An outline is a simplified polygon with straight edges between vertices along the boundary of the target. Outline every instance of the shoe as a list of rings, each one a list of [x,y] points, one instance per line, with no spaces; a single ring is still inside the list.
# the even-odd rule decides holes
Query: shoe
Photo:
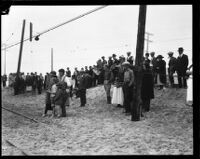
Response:
[[[84,107],[86,105],[80,105],[80,107]]]
[[[127,116],[131,115],[131,113],[129,112],[124,114]]]

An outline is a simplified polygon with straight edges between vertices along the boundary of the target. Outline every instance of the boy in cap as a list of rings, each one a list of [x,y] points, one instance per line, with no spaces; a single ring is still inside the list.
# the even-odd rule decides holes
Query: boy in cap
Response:
[[[173,74],[175,73],[176,67],[176,59],[177,58],[173,57],[173,52],[169,52],[168,54],[169,56],[169,60],[168,67],[169,65],[168,70],[168,74],[171,87],[174,87],[174,79]]]
[[[186,72],[188,65],[189,61],[188,63],[188,56],[184,54],[183,53],[184,49],[181,47],[178,49],[179,55],[177,58],[177,70],[178,78],[179,88],[183,88],[181,87],[187,88],[186,77]],[[182,82],[183,80],[183,84]]]

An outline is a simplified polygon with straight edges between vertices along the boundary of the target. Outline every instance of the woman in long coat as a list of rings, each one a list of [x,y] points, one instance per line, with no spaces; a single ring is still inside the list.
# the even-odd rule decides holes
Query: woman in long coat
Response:
[[[166,62],[162,59],[165,58],[161,55],[158,55],[157,58],[156,67],[156,71],[157,79],[156,77],[157,83],[157,85],[160,86],[160,89],[164,89],[163,88],[166,83]]]

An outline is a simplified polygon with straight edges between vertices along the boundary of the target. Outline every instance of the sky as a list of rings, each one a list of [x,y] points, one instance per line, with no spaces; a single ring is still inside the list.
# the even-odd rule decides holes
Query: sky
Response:
[[[45,34],[41,35],[39,42],[34,40],[32,42],[28,41],[24,42],[23,48],[21,68],[21,72],[36,72],[44,74],[51,71],[51,48],[53,48],[54,61],[53,64],[53,68],[56,72],[61,68],[65,69],[69,66],[73,73],[75,67],[79,68],[96,64],[96,61],[103,56],[107,58],[114,53],[118,56],[122,55],[126,56],[126,52],[130,51],[135,59],[138,24],[139,5],[110,5],[104,8],[77,20],[62,26]],[[189,65],[192,61],[192,5],[147,5],[146,24],[145,31],[153,34],[150,38],[153,42],[149,42],[149,52],[154,51],[156,56],[160,54],[164,56],[164,60],[168,63],[168,52],[173,51],[176,58],[178,55],[177,49],[182,46],[185,51],[183,52],[189,56]],[[9,14],[1,16],[1,48],[3,48],[5,43],[8,46],[16,43],[20,41],[21,37],[23,19],[26,19],[25,34],[25,38],[29,38],[29,23],[33,22],[33,35],[35,35],[46,30],[100,6],[94,5],[88,6],[11,6]],[[6,50],[6,68],[5,65],[5,51],[1,49],[1,72],[3,75],[6,70],[6,74],[17,71],[20,44]],[[146,51],[146,43],[145,41],[144,54]]]

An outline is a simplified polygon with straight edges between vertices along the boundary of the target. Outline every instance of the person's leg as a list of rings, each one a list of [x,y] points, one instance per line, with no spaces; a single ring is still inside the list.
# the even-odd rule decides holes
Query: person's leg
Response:
[[[84,97],[83,90],[79,90],[80,100],[81,106],[84,106]]]
[[[61,106],[62,112],[62,117],[66,117],[66,108],[64,102]]]
[[[83,102],[85,106],[86,103],[86,89],[84,89],[83,94]]]
[[[179,88],[182,88],[182,78],[179,72],[178,75],[178,82]]]
[[[147,112],[151,111],[150,110],[150,99],[147,99],[145,105],[146,103],[146,107],[145,107]]]

